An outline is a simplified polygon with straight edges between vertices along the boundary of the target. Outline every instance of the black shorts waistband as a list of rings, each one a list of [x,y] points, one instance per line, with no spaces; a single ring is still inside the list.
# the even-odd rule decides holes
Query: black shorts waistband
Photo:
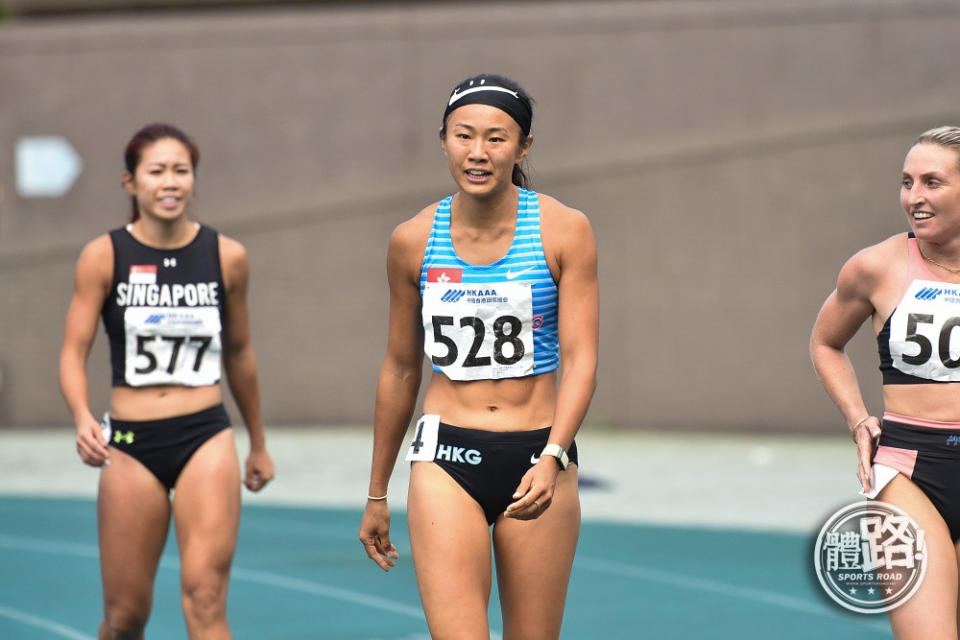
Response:
[[[437,439],[439,443],[468,447],[484,448],[505,446],[512,447],[534,446],[539,448],[547,444],[552,427],[515,431],[494,431],[460,427],[446,423],[440,422],[438,426],[438,434]],[[578,464],[578,452],[575,440],[566,452],[571,463]]]
[[[891,420],[883,420],[878,445],[911,450],[920,450],[928,453],[960,458],[960,430],[927,427],[902,423]]]
[[[230,419],[224,405],[221,403],[194,413],[153,420],[134,421],[120,420],[110,417],[110,423],[112,427],[125,429],[150,427],[155,428],[174,428],[188,426],[199,423],[217,423],[230,426]]]
[[[461,427],[440,421],[438,433],[449,439],[462,439],[474,442],[493,444],[502,444],[535,442],[548,438],[551,427],[530,430],[510,431],[496,431]]]

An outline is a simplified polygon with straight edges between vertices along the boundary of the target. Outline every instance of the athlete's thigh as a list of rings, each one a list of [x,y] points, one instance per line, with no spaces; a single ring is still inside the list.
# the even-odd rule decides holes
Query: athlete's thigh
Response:
[[[190,581],[226,581],[235,548],[240,511],[240,473],[232,427],[217,433],[197,449],[185,466],[176,482],[173,504],[174,520],[181,558],[181,574],[186,587]]]
[[[154,580],[162,551],[166,540],[170,516],[170,504],[167,490],[151,472],[132,456],[111,447],[109,464],[101,470],[97,503],[100,556],[106,607],[108,614],[115,607],[121,607],[128,612],[139,611],[144,613],[150,609]]]
[[[498,584],[504,624],[504,640],[519,640],[554,639],[559,636],[567,588],[579,535],[580,521],[580,507],[576,464],[572,465],[558,476],[557,486],[550,507],[534,520],[524,521],[500,517],[494,528],[494,546],[497,568]]]
[[[420,595],[433,640],[489,638],[487,611],[491,584],[490,533],[482,509],[451,476],[433,462],[413,462],[408,495],[407,512],[412,554]]]
[[[888,613],[896,640],[957,640],[957,621],[958,567],[957,554],[945,522],[930,500],[916,484],[899,473],[880,493],[877,499],[894,505],[904,510],[924,533],[927,552],[927,569],[923,582],[915,594],[905,603]]]
[[[960,583],[960,540],[954,546],[956,554],[957,565],[958,569],[958,583]],[[958,586],[957,618],[958,627],[958,631],[960,631],[960,586]]]

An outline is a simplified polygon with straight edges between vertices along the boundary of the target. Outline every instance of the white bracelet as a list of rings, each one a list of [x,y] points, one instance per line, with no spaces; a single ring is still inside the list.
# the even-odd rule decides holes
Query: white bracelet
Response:
[[[388,496],[386,495],[376,497],[368,494],[367,497],[368,500],[379,501],[384,501],[386,500]]]

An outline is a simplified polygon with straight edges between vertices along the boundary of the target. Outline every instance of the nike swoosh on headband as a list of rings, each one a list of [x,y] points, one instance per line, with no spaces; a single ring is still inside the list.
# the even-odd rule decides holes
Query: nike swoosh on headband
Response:
[[[467,89],[460,92],[456,92],[449,98],[448,106],[452,105],[461,98],[468,94],[480,91],[498,91],[511,94],[515,98],[519,99],[518,92],[507,89],[503,87],[493,86],[479,86]]]

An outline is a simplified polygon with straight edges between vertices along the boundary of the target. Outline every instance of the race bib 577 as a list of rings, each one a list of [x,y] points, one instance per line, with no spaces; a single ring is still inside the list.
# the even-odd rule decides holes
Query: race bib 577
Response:
[[[215,384],[220,380],[221,336],[220,314],[218,307],[127,307],[124,311],[125,335],[125,382],[131,386],[140,386],[170,384],[189,386],[202,386]]]

